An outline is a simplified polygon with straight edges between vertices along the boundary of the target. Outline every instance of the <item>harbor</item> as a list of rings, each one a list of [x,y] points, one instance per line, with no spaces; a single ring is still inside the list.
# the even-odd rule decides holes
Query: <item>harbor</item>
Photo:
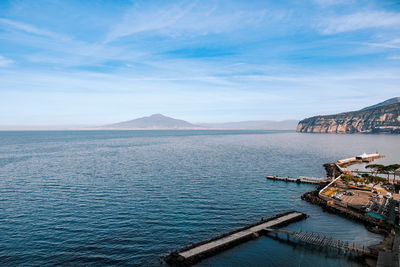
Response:
[[[351,165],[358,163],[369,163],[376,159],[385,157],[379,154],[365,154],[345,159],[339,160],[335,163],[327,165],[328,176],[332,176],[332,181],[321,188],[303,195],[302,199],[314,204],[321,206],[324,210],[362,223],[371,231],[383,234],[385,238],[380,244],[373,246],[373,250],[368,248],[363,254],[367,256],[377,256],[376,266],[399,266],[400,261],[399,250],[400,235],[398,230],[400,217],[399,208],[400,194],[394,185],[395,179],[386,178],[376,175],[389,174],[378,170],[397,165],[386,166],[378,164],[367,166],[376,170],[374,172],[364,171],[366,172],[353,171],[347,168]],[[361,177],[355,175],[362,174]]]
[[[316,185],[318,189],[314,191],[303,194],[301,198],[313,204],[321,206],[324,210],[363,223],[371,231],[385,235],[385,239],[379,244],[374,246],[339,240],[323,233],[301,231],[297,232],[283,229],[282,227],[306,218],[306,214],[296,211],[286,212],[256,223],[202,242],[191,245],[172,252],[164,258],[165,262],[173,266],[189,266],[250,240],[255,239],[262,235],[271,236],[302,245],[318,249],[324,248],[337,250],[344,255],[356,254],[373,260],[376,266],[387,266],[376,263],[388,262],[392,263],[398,260],[398,248],[393,247],[400,241],[399,235],[393,232],[393,225],[399,222],[394,208],[399,206],[394,198],[400,199],[400,195],[380,190],[381,194],[386,194],[384,198],[375,196],[377,200],[370,200],[377,191],[372,189],[359,189],[356,185],[349,189],[343,180],[347,177],[353,175],[353,171],[347,168],[353,164],[362,163],[369,163],[384,156],[377,153],[363,155],[339,160],[334,163],[324,164],[327,174],[326,178],[300,176],[296,177],[282,176],[266,176],[267,180]],[[362,173],[366,176],[376,172]]]
[[[327,178],[318,180],[314,179],[267,176],[267,179],[289,182],[306,183],[313,183],[318,185],[318,189],[314,191],[303,194],[302,199],[320,206],[326,211],[363,223],[370,231],[383,234],[385,238],[381,243],[374,246],[368,246],[345,242],[317,233],[296,232],[279,229],[266,229],[275,235],[276,239],[282,233],[286,235],[286,240],[292,239],[304,244],[308,244],[317,247],[333,248],[345,253],[356,253],[375,260],[373,266],[400,266],[399,250],[400,236],[398,228],[400,216],[399,209],[400,194],[394,185],[397,182],[395,178],[397,172],[398,164],[387,166],[378,164],[366,166],[374,170],[368,171],[350,170],[349,166],[361,163],[370,163],[385,156],[378,153],[370,154],[363,153],[362,155],[341,159],[334,163],[324,164],[327,174]],[[394,179],[389,179],[392,174]],[[392,168],[392,172],[386,171]],[[386,179],[383,174],[387,175]]]

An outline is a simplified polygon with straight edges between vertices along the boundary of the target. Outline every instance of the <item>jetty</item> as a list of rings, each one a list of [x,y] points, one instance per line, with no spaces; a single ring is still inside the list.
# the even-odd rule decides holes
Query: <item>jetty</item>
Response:
[[[368,163],[374,161],[375,159],[384,158],[385,156],[378,153],[370,154],[363,153],[362,155],[357,156],[349,158],[338,160],[336,164],[341,165],[339,166],[344,167],[358,163],[366,162]]]
[[[189,266],[200,261],[205,258],[211,256],[247,241],[257,238],[261,235],[267,233],[266,229],[281,227],[300,220],[304,219],[308,216],[303,213],[295,211],[291,211],[266,219],[264,219],[256,223],[226,234],[220,236],[207,241],[201,242],[171,253],[163,259],[169,264],[175,266]]]
[[[275,238],[278,238],[278,233],[286,234],[286,240],[289,240],[289,237],[303,244],[308,245],[312,245],[319,248],[332,248],[345,253],[354,253],[375,258],[378,258],[378,253],[369,249],[366,245],[361,245],[354,242],[342,241],[320,233],[299,231],[301,232],[295,232],[287,230],[275,229],[271,228],[265,230],[271,233],[275,233]]]
[[[308,177],[302,176],[295,178],[290,177],[288,176],[284,177],[274,176],[268,176],[265,178],[272,180],[276,180],[288,182],[304,183],[309,184],[323,184],[329,182],[329,179],[324,178]]]

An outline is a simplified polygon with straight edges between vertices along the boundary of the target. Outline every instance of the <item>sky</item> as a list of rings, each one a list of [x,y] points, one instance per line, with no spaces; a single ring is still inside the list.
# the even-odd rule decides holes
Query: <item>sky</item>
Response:
[[[310,116],[356,110],[400,95],[400,1],[313,0],[295,1],[131,1],[123,0],[107,1],[93,0],[89,1],[57,0],[14,1],[0,0],[0,125],[98,125],[128,120],[157,113],[194,122],[224,122],[228,121],[301,119]]]

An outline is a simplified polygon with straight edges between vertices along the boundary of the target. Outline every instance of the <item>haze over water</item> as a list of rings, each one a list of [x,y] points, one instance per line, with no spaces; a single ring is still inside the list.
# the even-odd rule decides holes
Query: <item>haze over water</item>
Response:
[[[36,132],[0,132],[0,247],[0,265],[68,265],[113,264],[143,266],[158,266],[160,257],[175,249],[210,238],[283,211],[298,210],[311,215],[307,220],[288,226],[292,230],[305,230],[326,233],[339,239],[369,244],[377,243],[382,237],[367,231],[363,226],[335,215],[323,213],[321,209],[299,199],[303,193],[313,190],[314,186],[265,180],[266,175],[312,176],[321,177],[325,175],[322,164],[358,154],[378,151],[388,157],[377,161],[383,163],[398,163],[400,156],[400,136],[370,135],[301,134],[293,132],[265,131],[57,131],[51,132],[40,131]],[[201,262],[199,266],[270,266],[274,265],[285,266],[311,266],[360,265],[340,255],[315,251],[301,246],[293,247],[266,237],[262,237]]]

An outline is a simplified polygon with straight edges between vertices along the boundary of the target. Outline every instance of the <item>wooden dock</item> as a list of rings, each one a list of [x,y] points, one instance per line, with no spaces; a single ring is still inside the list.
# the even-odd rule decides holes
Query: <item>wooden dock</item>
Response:
[[[271,229],[264,229],[272,233],[282,233],[287,235],[287,240],[290,236],[294,239],[302,243],[307,244],[313,245],[319,247],[323,247],[336,249],[345,253],[350,252],[360,254],[371,257],[377,258],[379,254],[377,254],[364,245],[360,245],[353,242],[352,243],[345,241],[338,240],[326,235],[318,233],[308,232],[296,232],[285,230],[278,229],[274,229],[270,228]]]
[[[189,266],[205,258],[244,242],[259,237],[259,235],[265,233],[265,229],[282,226],[294,222],[301,220],[307,217],[307,215],[303,213],[295,211],[280,214],[268,219],[260,221],[254,224],[223,235],[219,237],[211,239],[211,240],[195,244],[186,248],[173,252],[164,258],[165,261],[170,264],[176,266]]]
[[[295,178],[289,177],[290,176],[285,177],[273,176],[268,176],[265,178],[272,180],[276,180],[288,182],[304,183],[311,184],[322,184],[328,182],[329,182],[329,180],[325,178],[304,177],[303,176]]]

